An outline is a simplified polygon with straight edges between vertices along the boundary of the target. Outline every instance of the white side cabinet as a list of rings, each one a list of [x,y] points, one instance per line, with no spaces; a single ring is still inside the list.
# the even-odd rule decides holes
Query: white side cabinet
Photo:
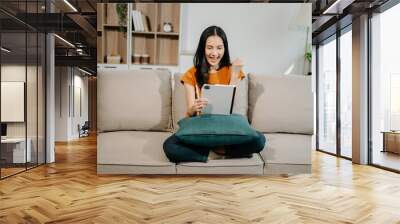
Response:
[[[2,152],[4,149],[4,152],[8,152],[9,158],[5,158],[6,161],[10,163],[20,163],[31,162],[32,160],[32,155],[31,150],[32,146],[32,142],[30,138],[29,137],[25,143],[25,138],[8,138],[6,139],[2,139],[1,142],[2,148]],[[27,145],[26,150],[25,149],[25,145]],[[12,161],[11,158],[11,154],[12,156]]]

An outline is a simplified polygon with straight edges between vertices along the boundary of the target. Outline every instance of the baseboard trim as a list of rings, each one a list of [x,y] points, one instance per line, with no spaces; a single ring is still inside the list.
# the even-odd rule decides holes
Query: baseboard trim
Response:
[[[111,165],[97,164],[97,174],[176,174],[176,167],[175,165],[167,166],[151,166],[129,165]]]
[[[265,164],[263,172],[259,172],[253,169],[249,170],[242,168],[242,170],[235,170],[235,172],[227,172],[225,167],[224,170],[207,169],[201,168],[196,167],[195,169],[191,168],[190,170],[181,169],[185,167],[183,167],[171,166],[148,166],[126,165],[111,165],[97,164],[97,174],[134,174],[138,175],[143,174],[179,174],[177,175],[186,174],[205,174],[209,175],[230,174],[268,175],[276,175],[311,174],[311,164]]]
[[[266,163],[264,167],[264,174],[311,174],[311,170],[312,166],[311,164],[271,164]]]

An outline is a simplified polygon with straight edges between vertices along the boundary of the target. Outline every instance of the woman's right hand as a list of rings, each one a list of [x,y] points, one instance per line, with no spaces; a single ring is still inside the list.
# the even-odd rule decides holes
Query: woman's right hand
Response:
[[[207,106],[208,102],[209,101],[205,98],[198,98],[200,99],[195,99],[194,103],[193,104],[190,108],[188,112],[191,116],[193,116],[199,114],[203,109],[204,108]]]

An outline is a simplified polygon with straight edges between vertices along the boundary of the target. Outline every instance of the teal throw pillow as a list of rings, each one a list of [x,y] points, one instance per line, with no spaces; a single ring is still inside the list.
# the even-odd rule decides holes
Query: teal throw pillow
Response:
[[[188,144],[202,146],[218,146],[238,144],[249,142],[258,137],[257,133],[249,124],[247,119],[243,116],[238,114],[226,115],[215,115],[206,114],[194,117],[188,117],[183,119],[178,122],[179,128],[175,136],[181,141]]]

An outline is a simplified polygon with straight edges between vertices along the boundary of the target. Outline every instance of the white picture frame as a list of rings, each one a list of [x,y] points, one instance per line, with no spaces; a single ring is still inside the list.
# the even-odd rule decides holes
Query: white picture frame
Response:
[[[13,81],[15,82],[6,81],[2,81],[1,84],[1,122],[25,122],[24,110],[25,98],[25,82]]]

